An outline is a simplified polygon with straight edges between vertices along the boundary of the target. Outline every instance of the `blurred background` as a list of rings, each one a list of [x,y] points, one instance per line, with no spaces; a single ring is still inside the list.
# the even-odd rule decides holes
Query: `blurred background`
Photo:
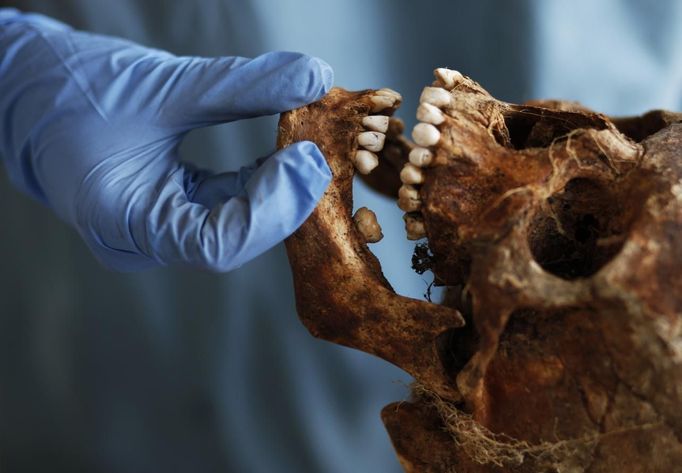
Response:
[[[282,244],[229,275],[171,267],[133,274],[117,274],[101,268],[74,231],[41,206],[14,190],[0,169],[0,429],[0,472],[120,472],[183,471],[220,472],[396,472],[401,471],[378,415],[384,404],[407,397],[408,375],[377,358],[311,338],[296,317],[290,272]],[[682,110],[682,2],[674,0],[531,1],[289,0],[24,0],[0,4],[43,13],[82,29],[123,37],[181,55],[255,55],[272,50],[294,50],[321,57],[335,69],[336,85],[351,89],[390,87],[404,94],[404,103],[398,114],[411,130],[421,88],[431,81],[434,67],[451,67],[471,76],[498,98],[516,102],[531,98],[568,98],[609,114],[632,114],[655,108]],[[277,116],[203,129],[189,135],[182,148],[183,159],[220,171],[235,169],[274,149]],[[356,182],[356,205],[376,210],[386,238],[373,248],[395,290],[421,299],[431,278],[409,270],[413,244],[405,240],[400,209]]]

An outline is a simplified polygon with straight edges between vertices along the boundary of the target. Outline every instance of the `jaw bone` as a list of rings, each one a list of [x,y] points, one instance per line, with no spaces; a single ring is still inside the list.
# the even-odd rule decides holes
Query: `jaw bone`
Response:
[[[333,179],[313,214],[285,243],[293,271],[298,315],[313,335],[378,356],[400,367],[447,398],[456,399],[457,395],[439,360],[437,338],[441,333],[464,324],[460,314],[454,309],[397,295],[381,272],[379,262],[365,244],[378,236],[368,213],[364,211],[352,218],[352,182],[355,171],[375,173],[387,162],[391,171],[406,162],[411,146],[401,137],[402,123],[390,119],[383,148],[375,153],[379,162],[376,171],[363,166],[357,155],[372,152],[360,148],[366,141],[357,138],[383,119],[366,117],[392,115],[400,103],[400,95],[389,90],[350,92],[336,87],[318,103],[283,114],[279,126],[278,146],[283,147],[297,141],[313,140],[324,154],[333,173]],[[390,184],[391,193],[397,195],[399,185]]]

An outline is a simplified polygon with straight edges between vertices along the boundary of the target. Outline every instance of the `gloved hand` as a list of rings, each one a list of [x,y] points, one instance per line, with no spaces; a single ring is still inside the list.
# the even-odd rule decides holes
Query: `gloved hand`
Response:
[[[329,90],[334,76],[329,66],[321,60],[294,53],[271,53],[252,59],[237,57],[205,58],[176,56],[119,39],[80,32],[45,16],[21,13],[13,9],[0,9],[0,155],[14,184],[54,210],[63,219],[73,225],[98,258],[109,267],[121,270],[135,270],[160,264],[181,263],[221,271],[234,269],[286,238],[309,216],[332,177],[323,155],[312,142],[299,142],[237,172],[218,174],[200,170],[178,160],[177,150],[184,134],[194,128],[289,110],[319,99]]]

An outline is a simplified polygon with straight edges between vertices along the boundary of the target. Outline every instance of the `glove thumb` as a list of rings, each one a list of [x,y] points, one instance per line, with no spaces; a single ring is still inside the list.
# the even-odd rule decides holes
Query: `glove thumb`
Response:
[[[333,177],[324,157],[313,142],[299,142],[281,150],[271,156],[251,175],[242,192],[226,201],[209,208],[188,199],[187,190],[176,181],[167,183],[173,188],[163,190],[160,194],[161,198],[150,211],[148,215],[161,215],[166,212],[163,219],[149,219],[159,225],[145,225],[146,236],[145,241],[154,243],[146,250],[156,260],[165,263],[183,263],[216,271],[226,272],[238,267],[266,251],[293,233],[309,217]],[[205,185],[212,186],[220,185],[221,179],[209,179]],[[217,189],[203,189],[199,192],[206,195],[219,193]]]

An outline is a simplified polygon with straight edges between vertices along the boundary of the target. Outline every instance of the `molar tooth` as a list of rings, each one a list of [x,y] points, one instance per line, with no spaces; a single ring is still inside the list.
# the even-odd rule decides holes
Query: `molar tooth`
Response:
[[[381,115],[370,115],[372,116],[367,116],[362,119],[362,124],[366,129],[383,133],[387,132],[389,124],[389,117]]]
[[[373,131],[369,131],[367,132],[362,132],[357,136],[358,144],[370,151],[377,152],[382,150],[384,146],[385,138],[385,134]]]
[[[401,181],[405,184],[420,184],[424,182],[424,176],[422,170],[410,163],[406,163],[400,173],[400,177]]]
[[[399,188],[399,192],[398,194],[400,199],[406,199],[419,200],[419,192],[415,187],[411,185],[404,184]]]
[[[419,121],[433,124],[438,125],[444,122],[445,118],[442,111],[437,107],[429,103],[424,102],[420,104],[417,110],[416,116]]]
[[[438,87],[425,87],[420,97],[420,103],[428,103],[437,107],[444,107],[450,104],[451,97],[450,93],[446,90],[442,88]]]
[[[395,96],[383,95],[378,95],[374,94],[370,99],[373,104],[371,110],[372,113],[380,112],[387,109],[393,107],[398,100]]]
[[[398,207],[405,212],[412,212],[421,210],[422,205],[421,201],[418,201],[406,199],[398,199]]]
[[[399,190],[398,207],[402,210],[406,212],[411,212],[418,211],[422,207],[422,203],[419,197],[419,193],[417,189],[410,185],[402,185]]]
[[[409,156],[409,162],[418,167],[424,167],[429,166],[433,159],[433,154],[429,149],[419,147],[415,147],[410,151]]]
[[[439,142],[440,136],[440,132],[434,125],[426,123],[418,123],[414,128],[412,133],[412,137],[416,144],[422,146],[430,146],[434,145]]]
[[[416,213],[406,213],[403,217],[405,224],[406,233],[409,240],[417,240],[422,238],[426,236],[426,234],[423,220],[420,214]]]
[[[375,213],[366,207],[362,207],[358,209],[353,217],[356,227],[363,236],[366,242],[371,243],[375,243],[381,240],[383,236],[381,228],[377,221]]]
[[[459,81],[463,79],[463,75],[458,71],[445,68],[437,68],[434,72],[435,77],[442,83],[445,88],[450,89],[454,88]]]
[[[369,151],[365,150],[357,150],[355,154],[352,158],[352,162],[353,162],[357,170],[362,174],[369,174],[372,170],[378,166],[379,161],[377,155]]]

